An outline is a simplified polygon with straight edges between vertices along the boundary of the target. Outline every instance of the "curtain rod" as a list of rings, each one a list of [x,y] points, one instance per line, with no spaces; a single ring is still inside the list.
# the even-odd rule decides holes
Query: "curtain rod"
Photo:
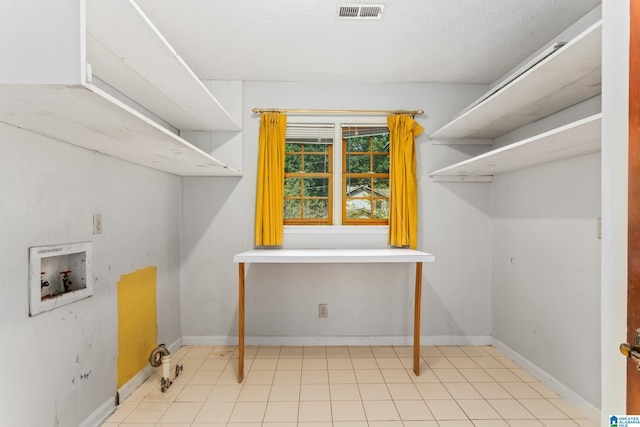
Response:
[[[298,114],[307,114],[330,115],[377,115],[400,114],[407,114],[412,116],[425,114],[423,110],[339,110],[317,109],[286,109],[264,108],[253,108],[252,113],[272,112]]]

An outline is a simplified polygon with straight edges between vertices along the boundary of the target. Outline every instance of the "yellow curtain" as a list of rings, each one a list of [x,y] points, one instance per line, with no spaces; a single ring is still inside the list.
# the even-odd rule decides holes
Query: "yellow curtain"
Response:
[[[388,127],[390,131],[390,203],[389,236],[388,242],[390,246],[416,248],[417,244],[418,214],[418,203],[416,169],[416,159],[415,138],[423,132],[423,127],[406,114],[388,116]]]
[[[277,246],[282,245],[283,237],[284,167],[284,155],[286,131],[286,115],[279,113],[270,113],[261,113],[260,122],[258,156],[258,168],[256,206],[255,235],[255,246]]]

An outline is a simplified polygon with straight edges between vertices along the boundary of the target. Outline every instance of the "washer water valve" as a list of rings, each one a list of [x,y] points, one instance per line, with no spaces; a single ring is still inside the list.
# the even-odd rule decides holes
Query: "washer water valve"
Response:
[[[152,351],[149,358],[149,362],[152,367],[158,367],[162,365],[161,391],[164,393],[171,385],[173,381],[170,378],[170,353],[164,344],[161,344]],[[175,365],[175,375],[174,379],[178,377],[180,373],[183,369],[183,365]]]
[[[72,282],[69,278],[69,274],[73,271],[69,270],[67,271],[63,271],[58,274],[62,274],[62,283],[64,288],[64,292],[68,292],[72,283]]]

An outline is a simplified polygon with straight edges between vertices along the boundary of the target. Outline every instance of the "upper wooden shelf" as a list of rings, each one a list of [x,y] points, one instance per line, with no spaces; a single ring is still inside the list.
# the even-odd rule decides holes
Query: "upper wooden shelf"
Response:
[[[429,173],[433,180],[462,181],[491,181],[490,177],[494,175],[544,163],[599,151],[601,138],[601,113],[591,116],[541,134],[500,148],[439,170]]]
[[[431,139],[491,139],[556,112],[600,93],[601,89],[601,22],[598,22],[511,82],[490,97],[464,112],[431,135]]]
[[[87,84],[74,86],[46,85],[0,85],[0,121],[52,138],[144,166],[182,176],[240,176],[241,173],[209,155],[93,85]]]
[[[134,2],[130,0],[88,0],[86,5],[87,61],[91,64],[93,73],[103,81],[155,114],[179,130],[221,130],[238,131],[242,128],[208,90]]]

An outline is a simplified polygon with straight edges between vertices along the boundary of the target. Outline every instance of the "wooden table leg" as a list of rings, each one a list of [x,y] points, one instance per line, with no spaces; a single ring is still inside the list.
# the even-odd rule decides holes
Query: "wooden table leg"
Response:
[[[238,292],[239,296],[238,307],[238,383],[242,382],[244,378],[244,328],[245,314],[244,316],[245,296],[245,268],[244,263],[239,263],[239,285]]]
[[[422,272],[422,262],[416,262],[415,294],[414,307],[414,329],[413,352],[413,370],[418,377],[420,373],[420,345],[421,305]]]

